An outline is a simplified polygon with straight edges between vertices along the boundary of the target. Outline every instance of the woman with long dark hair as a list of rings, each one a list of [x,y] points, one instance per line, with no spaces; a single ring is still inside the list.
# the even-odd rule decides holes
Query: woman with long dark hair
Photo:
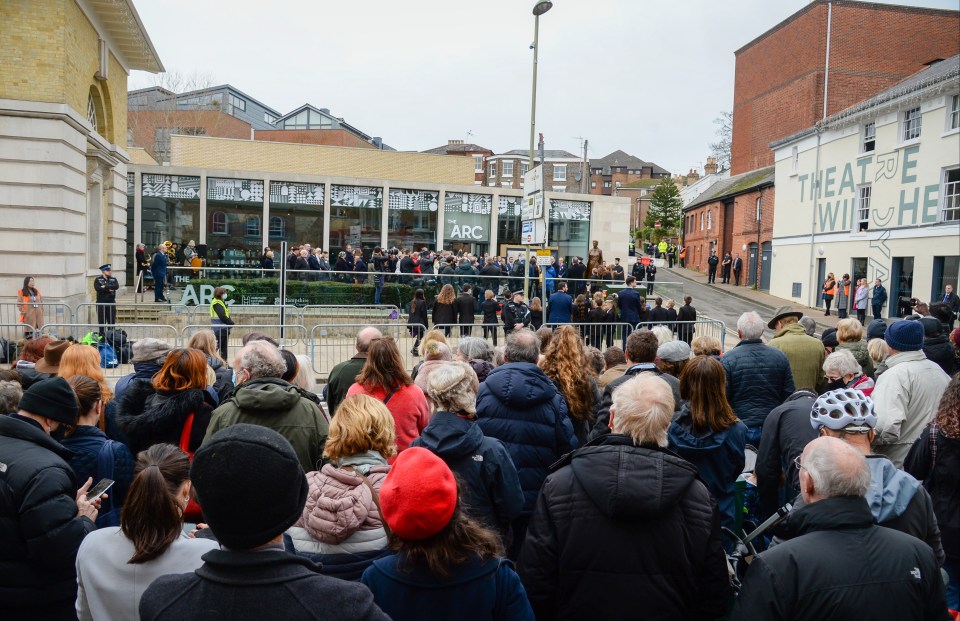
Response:
[[[411,441],[418,437],[429,421],[429,408],[423,391],[415,384],[405,368],[398,347],[391,337],[382,337],[372,341],[369,347],[367,359],[355,383],[347,390],[347,396],[358,394],[366,394],[383,402],[391,412],[395,422],[397,451],[399,453],[407,449]]]
[[[131,384],[120,398],[118,421],[129,440],[128,445],[133,452],[139,452],[157,443],[180,444],[186,425],[190,426],[185,450],[194,451],[201,445],[214,408],[218,405],[215,398],[208,390],[208,367],[206,355],[195,349],[184,348],[172,350],[160,370],[154,377],[151,383],[139,382]]]
[[[443,326],[444,335],[447,337],[451,336],[452,325],[457,323],[456,297],[453,285],[447,284],[442,287],[440,292],[435,300],[432,315],[432,322],[434,326]]]
[[[144,591],[159,576],[193,571],[203,564],[202,555],[219,547],[214,540],[188,537],[183,531],[183,513],[190,496],[190,458],[177,447],[169,444],[156,444],[137,456],[136,473],[124,503],[119,527],[101,528],[85,536],[77,554],[78,599],[77,608],[80,619],[139,619],[139,601]]]
[[[79,482],[92,477],[95,482],[105,478],[116,481],[102,504],[96,521],[98,527],[119,525],[119,514],[134,474],[134,457],[123,443],[109,439],[99,424],[106,408],[100,386],[95,379],[82,375],[73,375],[67,379],[77,397],[79,408],[76,424],[69,429],[61,443],[72,452],[67,459]]]
[[[410,352],[415,356],[419,355],[419,346],[428,322],[427,308],[423,289],[417,289],[410,303],[407,323],[410,334],[415,338],[415,342]]]
[[[21,305],[20,323],[30,326],[33,329],[25,330],[25,338],[29,339],[33,337],[33,332],[43,327],[44,323],[42,306],[43,298],[36,286],[34,277],[30,276],[25,276],[22,288],[18,292],[18,297]]]
[[[699,356],[687,362],[680,376],[680,394],[683,404],[680,414],[672,423],[668,431],[669,448],[696,466],[703,481],[717,502],[722,525],[733,531],[735,527],[735,507],[734,496],[736,479],[742,473],[745,462],[745,451],[747,428],[736,416],[726,397],[726,375],[722,364],[712,357]]]
[[[511,564],[502,560],[503,551],[498,536],[471,519],[462,511],[457,481],[449,468],[442,460],[427,449],[415,447],[400,455],[380,490],[380,500],[383,517],[389,529],[388,538],[396,554],[377,560],[364,573],[360,581],[369,587],[378,606],[395,621],[431,618],[486,619],[497,621],[532,621],[534,616],[523,587]]]
[[[595,377],[592,372],[592,368],[586,356],[583,343],[572,326],[563,325],[555,331],[549,345],[544,352],[544,359],[540,365],[544,373],[552,380],[568,404],[570,418],[579,442],[583,444],[594,420],[595,409],[600,400]]]

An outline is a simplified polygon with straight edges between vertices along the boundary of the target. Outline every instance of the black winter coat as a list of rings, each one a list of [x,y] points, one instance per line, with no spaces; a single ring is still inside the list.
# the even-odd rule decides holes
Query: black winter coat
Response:
[[[449,412],[436,412],[423,432],[409,445],[426,448],[444,460],[458,478],[462,500],[470,515],[492,530],[501,533],[505,542],[509,541],[508,535],[510,523],[518,517],[523,506],[524,498],[516,469],[506,449],[498,439],[486,437],[476,424]]]
[[[462,292],[455,300],[456,311],[460,324],[472,324],[474,321],[474,316],[476,312],[477,305],[476,298],[471,295]]]
[[[520,575],[538,620],[628,619],[698,620],[722,616],[728,597],[728,575],[715,506],[695,467],[663,448],[634,445],[629,437],[611,434],[566,456],[543,485],[520,558]]]
[[[762,553],[754,560],[746,574],[742,591],[735,602],[730,618],[734,620],[789,619],[796,621],[846,621],[852,619],[895,619],[899,621],[947,619],[944,587],[934,554],[924,542],[896,530],[876,526],[866,500],[861,497],[833,497],[805,506],[792,514],[787,526],[793,538]]]
[[[452,325],[457,323],[457,309],[456,300],[451,303],[446,305],[435,301],[432,313],[432,322],[434,326],[441,325]]]
[[[784,402],[795,390],[792,372],[786,355],[781,351],[765,344],[759,339],[742,340],[732,351],[726,353],[721,359],[726,375],[726,393],[728,401],[740,420],[749,427],[760,427],[769,413]]]
[[[960,479],[957,475],[960,470],[960,440],[947,438],[937,423],[933,422],[925,428],[911,449],[904,463],[904,469],[923,483],[931,497],[940,532],[942,546],[946,557],[954,562],[960,561]]]
[[[389,621],[388,617],[375,605],[372,594],[366,586],[321,575],[319,566],[304,558],[279,550],[253,551],[212,550],[203,556],[204,564],[194,572],[162,576],[153,582],[143,594],[138,608],[142,621],[198,619],[230,619],[234,621],[273,619],[288,621],[311,620],[352,621]]]
[[[194,451],[201,446],[213,411],[217,406],[208,390],[190,389],[177,393],[160,393],[155,391],[149,383],[137,382],[131,384],[120,399],[118,423],[128,438],[128,446],[134,455],[157,443],[168,443],[179,446],[184,424],[190,412],[195,414],[188,450]]]
[[[947,374],[951,376],[957,371],[955,351],[946,334],[942,334],[936,337],[925,338],[922,349],[927,358],[941,367]]]
[[[0,619],[35,619],[56,618],[56,612],[72,610],[77,592],[75,563],[77,551],[84,537],[95,528],[94,522],[85,517],[79,517],[75,501],[78,485],[72,470],[66,461],[69,451],[50,437],[34,422],[13,415],[0,417],[0,529]]]
[[[757,478],[757,489],[760,499],[760,511],[763,518],[770,516],[783,504],[790,501],[800,493],[798,471],[794,464],[795,458],[800,455],[807,444],[819,435],[810,423],[810,412],[818,394],[808,390],[802,389],[793,394],[782,404],[771,411],[764,423],[754,472]]]
[[[483,323],[487,325],[492,325],[496,326],[499,322],[497,313],[500,309],[500,304],[494,297],[489,299],[485,299],[481,305],[483,316]]]
[[[653,363],[634,364],[626,370],[623,376],[612,381],[604,389],[597,410],[596,421],[587,436],[587,440],[591,441],[604,435],[611,433],[610,424],[610,408],[612,404],[612,394],[619,386],[628,381],[633,377],[642,372],[650,372],[655,374],[670,385],[675,400],[674,411],[679,412],[683,402],[680,396],[678,379],[674,377],[659,371]]]

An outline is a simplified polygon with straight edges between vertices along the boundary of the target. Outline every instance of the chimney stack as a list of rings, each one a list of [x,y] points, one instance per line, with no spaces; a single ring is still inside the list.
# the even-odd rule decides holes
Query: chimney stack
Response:
[[[705,175],[717,174],[718,168],[717,162],[716,158],[712,156],[708,156],[704,167]]]

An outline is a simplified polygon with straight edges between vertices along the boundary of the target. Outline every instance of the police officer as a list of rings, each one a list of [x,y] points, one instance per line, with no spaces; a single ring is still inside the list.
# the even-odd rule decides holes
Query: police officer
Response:
[[[657,267],[652,260],[646,267],[647,289],[646,293],[649,295],[653,293],[654,287],[654,283],[656,279]]]
[[[94,280],[94,288],[96,293],[97,313],[97,318],[101,336],[105,334],[105,327],[114,325],[116,321],[116,293],[119,288],[119,284],[117,279],[111,275],[111,263],[100,266],[101,275]]]
[[[512,300],[504,305],[501,315],[504,323],[504,329],[505,333],[509,333],[514,330],[529,326],[531,318],[529,309],[523,301],[524,290],[518,290],[512,293]]]

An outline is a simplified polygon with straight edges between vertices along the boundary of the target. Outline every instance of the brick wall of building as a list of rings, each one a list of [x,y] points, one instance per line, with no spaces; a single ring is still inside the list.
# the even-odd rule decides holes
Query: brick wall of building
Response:
[[[344,147],[367,148],[374,149],[373,145],[352,133],[342,129],[324,129],[312,130],[255,130],[254,139],[260,141],[267,141],[291,143],[336,146]]]
[[[0,38],[3,42],[3,60],[0,64],[0,98],[19,100],[64,103],[64,51],[66,24],[65,0],[44,2],[0,2]]]
[[[243,139],[250,139],[251,126],[246,122],[218,110],[128,110],[128,119],[130,132],[134,145],[145,149],[150,156],[160,161],[157,153],[156,130],[162,128],[178,128],[182,131],[191,131],[202,130],[204,136]]]
[[[768,143],[814,125],[823,113],[824,68],[828,8],[825,0],[818,0],[737,51],[731,173],[736,174],[773,164],[773,155]],[[834,0],[831,30],[830,62],[828,86],[828,115],[841,111],[924,68],[924,64],[938,58],[947,58],[960,52],[960,12]]]

